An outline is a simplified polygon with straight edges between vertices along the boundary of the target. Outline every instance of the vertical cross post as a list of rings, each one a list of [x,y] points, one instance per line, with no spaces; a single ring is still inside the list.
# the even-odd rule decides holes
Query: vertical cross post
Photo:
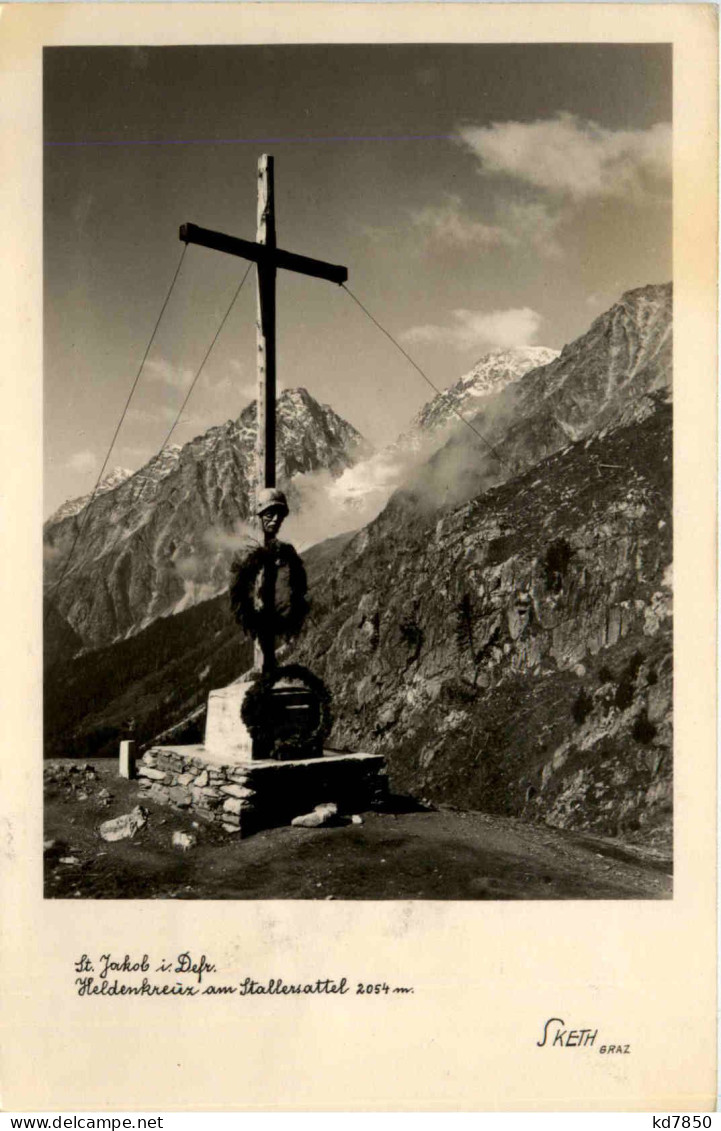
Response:
[[[257,243],[272,252],[257,264],[258,431],[257,444],[257,462],[258,488],[276,486],[275,418],[276,398],[276,345],[275,341],[276,301],[275,289],[276,269],[273,253],[276,247],[273,156],[261,155],[258,165]]]
[[[252,260],[257,265],[257,327],[258,419],[256,455],[257,463],[257,490],[276,486],[276,274],[279,267],[300,274],[342,284],[348,279],[347,268],[277,248],[275,226],[273,157],[264,154],[258,162],[258,194],[257,239],[255,243],[187,223],[180,226],[179,237],[182,241]],[[256,670],[271,672],[275,669],[275,635],[272,626],[255,646],[254,661]],[[271,615],[275,607],[276,573],[272,555],[264,571],[261,596],[265,608]],[[263,532],[264,541],[267,546],[273,540]]]
[[[269,249],[270,254],[257,261],[257,349],[258,353],[257,374],[258,379],[257,400],[257,490],[276,486],[276,438],[275,434],[276,414],[276,268],[274,256],[276,245],[273,156],[263,154],[258,161],[257,226],[257,244]],[[275,668],[275,639],[272,624],[255,645],[255,666],[266,674]],[[262,601],[270,619],[273,615],[275,606],[275,571],[269,561],[264,571],[262,586]],[[263,532],[265,544],[269,542],[268,536]]]

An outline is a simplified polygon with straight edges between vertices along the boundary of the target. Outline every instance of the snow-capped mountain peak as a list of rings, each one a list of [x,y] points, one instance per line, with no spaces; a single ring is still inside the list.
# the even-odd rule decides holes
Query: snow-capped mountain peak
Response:
[[[417,414],[411,424],[410,437],[423,433],[434,432],[452,423],[458,412],[466,416],[473,414],[478,406],[477,402],[497,392],[519,379],[532,369],[547,365],[559,356],[559,351],[542,346],[526,346],[493,351],[482,356],[472,369],[454,384],[425,405]]]
[[[45,525],[49,526],[81,512],[89,502],[93,493],[91,492],[85,495],[66,501],[47,519]],[[95,490],[96,497],[107,493],[117,488],[134,474],[131,470],[119,466],[114,468],[103,477]]]

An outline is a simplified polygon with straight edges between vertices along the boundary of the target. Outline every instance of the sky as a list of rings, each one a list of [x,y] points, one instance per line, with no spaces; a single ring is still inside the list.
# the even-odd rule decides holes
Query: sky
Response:
[[[489,349],[531,344],[559,348],[579,335],[627,289],[671,279],[671,48],[666,45],[532,45],[468,45],[53,48],[44,51],[44,344],[46,516],[65,500],[92,491],[182,252],[177,230],[184,221],[255,240],[257,161],[262,152],[274,155],[278,246],[348,267],[348,286],[441,389],[454,383]],[[412,367],[337,285],[281,271],[277,278],[278,387],[302,386],[345,418],[377,447],[392,441],[433,393]],[[248,264],[241,259],[190,245],[107,467],[137,469],[160,448]],[[171,440],[180,444],[236,415],[255,397],[255,279],[251,271]]]

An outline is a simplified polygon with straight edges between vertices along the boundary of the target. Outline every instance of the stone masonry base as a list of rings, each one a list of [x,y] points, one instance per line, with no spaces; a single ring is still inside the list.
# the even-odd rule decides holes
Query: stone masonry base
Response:
[[[152,799],[182,809],[191,810],[200,817],[219,825],[227,832],[244,836],[262,829],[288,824],[293,817],[309,812],[321,803],[336,802],[340,814],[351,814],[383,801],[387,793],[387,773],[383,756],[364,753],[326,754],[322,758],[294,761],[267,761],[224,763],[209,756],[203,746],[151,747],[136,765],[140,789]]]

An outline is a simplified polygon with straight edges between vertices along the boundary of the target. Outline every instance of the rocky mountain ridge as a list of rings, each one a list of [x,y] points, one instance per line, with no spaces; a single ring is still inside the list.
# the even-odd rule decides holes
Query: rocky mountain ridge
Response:
[[[549,821],[558,826],[665,844],[670,833],[672,752],[671,507],[671,412],[666,393],[657,393],[645,418],[603,430],[534,465],[526,472],[457,507],[423,517],[401,500],[349,543],[315,591],[314,620],[293,656],[323,676],[333,691],[336,721],[331,743],[337,749],[368,749],[386,754],[393,788],[436,803]]]
[[[251,403],[236,420],[219,425],[181,447],[169,447],[149,461],[142,469],[96,498],[86,520],[82,509],[45,524],[46,587],[57,613],[88,648],[128,635],[156,619],[215,595],[227,586],[228,560],[251,519],[255,472],[256,405]],[[335,475],[364,455],[368,446],[357,431],[328,407],[315,401],[305,389],[291,389],[279,395],[277,410],[279,481],[287,486],[296,474],[325,468]],[[56,587],[78,530],[83,521],[82,535],[76,545],[70,570]]]
[[[629,292],[549,365],[529,372],[495,396],[492,411],[481,410],[472,421],[484,439],[464,428],[453,435],[376,519],[351,540],[319,583],[312,625],[300,641],[296,657],[323,675],[333,692],[337,720],[331,742],[338,748],[384,751],[395,788],[435,802],[529,818],[648,843],[669,843],[672,793],[672,410],[672,287],[654,285]]]
[[[90,503],[93,492],[71,499],[62,504],[44,523],[44,527],[50,527],[81,512]],[[115,467],[99,481],[94,491],[95,497],[113,490],[133,475],[133,471],[120,467]]]

